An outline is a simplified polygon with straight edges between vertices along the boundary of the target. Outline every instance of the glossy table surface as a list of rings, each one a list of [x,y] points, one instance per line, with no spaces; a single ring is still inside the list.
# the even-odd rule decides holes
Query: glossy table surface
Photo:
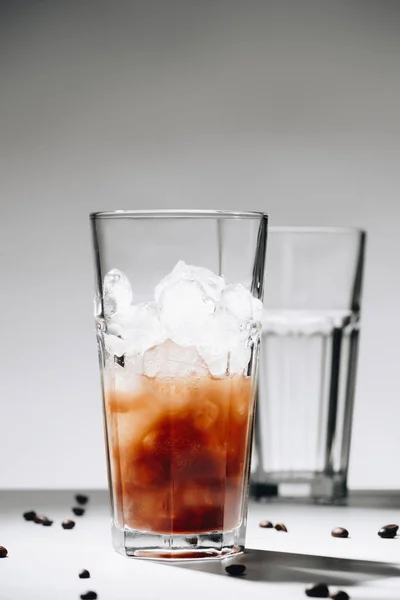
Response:
[[[380,539],[376,533],[382,525],[400,522],[400,503],[398,497],[388,498],[383,495],[368,504],[364,498],[352,499],[348,506],[321,506],[287,503],[250,503],[246,554],[234,559],[247,565],[246,575],[238,579],[227,575],[220,561],[204,561],[169,564],[122,557],[113,551],[110,540],[108,497],[105,491],[88,492],[90,499],[84,517],[75,517],[72,513],[74,491],[1,491],[0,496],[0,544],[7,547],[10,557],[0,560],[0,600],[7,600],[68,600],[77,599],[88,590],[96,590],[99,600],[141,600],[203,598],[301,599],[306,597],[304,591],[308,583],[322,581],[330,585],[330,590],[345,589],[352,599],[385,600],[400,599],[400,537],[390,540]],[[21,513],[32,509],[55,520],[51,528],[24,521]],[[288,533],[260,528],[257,524],[263,519],[286,523]],[[346,527],[350,533],[349,539],[333,539],[329,533],[336,526]],[[74,519],[77,524],[73,530],[62,530],[61,520]],[[91,579],[78,579],[78,574],[84,567],[91,572]]]

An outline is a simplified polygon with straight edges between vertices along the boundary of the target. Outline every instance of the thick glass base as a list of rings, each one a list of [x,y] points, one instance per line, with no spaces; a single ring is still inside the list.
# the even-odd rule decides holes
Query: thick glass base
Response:
[[[112,533],[114,549],[124,556],[143,559],[164,560],[195,560],[202,559],[206,560],[226,558],[244,551],[244,527],[225,532],[212,532],[197,534],[159,534],[134,530],[128,528],[122,529],[114,524]]]
[[[250,495],[255,499],[280,500],[300,500],[321,503],[329,503],[340,502],[347,497],[347,490],[346,479],[344,475],[339,473],[329,475],[318,473],[281,473],[275,472],[265,474],[258,480],[253,479],[251,483]]]

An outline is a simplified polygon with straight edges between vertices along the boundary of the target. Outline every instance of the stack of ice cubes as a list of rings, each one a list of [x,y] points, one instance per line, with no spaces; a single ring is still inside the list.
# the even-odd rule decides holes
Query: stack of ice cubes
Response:
[[[262,303],[257,299],[241,284],[226,285],[224,278],[203,267],[187,265],[184,261],[179,261],[170,274],[160,281],[154,290],[154,302],[134,304],[131,285],[126,275],[117,269],[113,269],[105,275],[103,289],[103,307],[106,324],[105,345],[109,354],[119,357],[123,355],[125,363],[139,364],[143,374],[149,377],[168,377],[210,374],[215,377],[242,373],[250,361],[249,331],[254,324],[261,321]]]

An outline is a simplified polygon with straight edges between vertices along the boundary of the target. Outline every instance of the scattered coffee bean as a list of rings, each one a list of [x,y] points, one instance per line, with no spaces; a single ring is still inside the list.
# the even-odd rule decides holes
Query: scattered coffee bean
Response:
[[[246,570],[246,566],[241,564],[231,564],[226,567],[225,570],[229,575],[236,576],[240,576],[244,574]]]
[[[308,597],[321,598],[325,598],[329,597],[329,591],[328,586],[324,583],[318,583],[316,584],[311,584],[306,588],[305,592]]]
[[[89,500],[88,496],[80,494],[77,494],[75,497],[76,502],[81,505],[83,505],[87,504],[88,500]]]
[[[4,558],[8,556],[8,551],[4,546],[0,546],[0,558]]]
[[[44,519],[45,519],[45,517],[37,515],[36,515],[34,519],[33,518],[34,523],[38,524],[42,524]]]
[[[344,529],[346,528],[339,527],[337,527],[331,531],[331,533],[332,537],[339,538],[348,538],[349,534],[348,530]]]
[[[350,600],[350,598],[348,594],[344,591],[340,590],[336,592],[335,592],[330,595],[330,598],[334,600]]]
[[[97,598],[98,597],[96,592],[92,591],[88,591],[87,593],[83,594],[80,596],[81,600],[96,600]]]
[[[63,521],[62,524],[63,529],[73,529],[75,526],[75,522],[71,520],[65,520],[67,521]]]
[[[273,524],[270,521],[266,520],[267,521],[262,521],[259,523],[259,527],[264,528],[273,528]]]
[[[90,578],[90,573],[87,569],[83,569],[79,574],[79,578],[82,579]]]
[[[76,516],[80,516],[84,515],[85,511],[86,510],[80,507],[74,507],[73,506],[72,511]]]
[[[34,521],[34,520],[37,515],[35,511],[28,511],[23,514],[24,519],[27,521]]]
[[[378,531],[378,535],[382,538],[389,539],[393,539],[397,534],[397,532],[399,528],[399,526],[395,524],[390,524],[383,527]]]
[[[40,524],[46,526],[51,526],[53,523],[53,521],[52,521],[45,516],[42,516],[36,515],[34,519],[34,521],[36,524]]]
[[[279,523],[275,525],[275,529],[278,531],[286,532],[288,531],[286,527],[283,523]]]

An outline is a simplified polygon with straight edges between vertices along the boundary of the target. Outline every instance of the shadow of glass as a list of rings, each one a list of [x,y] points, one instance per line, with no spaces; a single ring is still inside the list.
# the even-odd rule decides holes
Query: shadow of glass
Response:
[[[205,561],[182,563],[174,563],[175,567],[190,569],[226,576],[225,566],[234,562],[246,565],[246,575],[241,579],[264,582],[286,582],[307,584],[313,581],[322,581],[330,585],[344,586],[359,585],[365,582],[383,578],[400,577],[400,566],[368,561],[345,559],[259,550],[247,549],[244,554],[232,560],[214,561]]]

